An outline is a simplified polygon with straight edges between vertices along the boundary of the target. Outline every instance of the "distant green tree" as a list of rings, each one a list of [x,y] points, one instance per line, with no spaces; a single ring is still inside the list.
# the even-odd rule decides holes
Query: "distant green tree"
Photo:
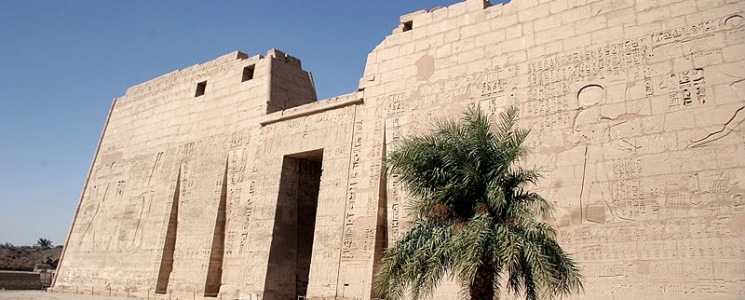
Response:
[[[43,248],[49,248],[53,246],[53,244],[51,240],[43,238],[39,238],[36,243],[35,246]]]
[[[413,198],[409,208],[415,218],[413,226],[387,251],[375,281],[375,288],[384,299],[401,299],[407,295],[420,299],[430,295],[445,274],[453,274],[463,284],[464,292],[473,300],[499,299],[503,281],[507,291],[519,295],[524,294],[526,299],[542,299],[578,292],[582,289],[581,275],[574,261],[564,252],[556,241],[556,230],[541,220],[552,212],[552,205],[539,195],[525,188],[540,177],[536,171],[522,168],[517,163],[529,153],[523,144],[530,131],[516,128],[517,108],[511,107],[501,114],[496,127],[485,113],[477,109],[468,109],[460,122],[450,121],[439,122],[434,132],[405,138],[388,157],[388,171],[398,176]]]

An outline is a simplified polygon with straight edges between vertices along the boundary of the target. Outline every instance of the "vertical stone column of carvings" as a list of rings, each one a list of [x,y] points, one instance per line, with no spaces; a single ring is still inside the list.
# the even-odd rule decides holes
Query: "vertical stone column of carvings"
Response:
[[[387,191],[388,231],[388,245],[393,245],[404,233],[410,224],[407,217],[407,213],[405,209],[406,193],[400,186],[395,174],[387,179],[388,187]],[[404,115],[387,119],[385,131],[386,135],[386,150],[391,151],[395,148],[396,144],[404,134],[401,127],[405,125],[407,119]]]
[[[372,260],[377,210],[377,183],[370,180],[370,157],[374,156],[373,133],[370,120],[365,120],[364,111],[355,105],[354,110],[355,114],[352,135],[347,188],[345,203],[344,228],[342,235],[342,241],[341,258],[339,266],[339,276],[336,286],[336,295],[342,297],[364,297],[370,294],[370,276],[366,275],[372,273],[372,265],[367,263]],[[371,184],[375,186],[375,190],[371,188]]]
[[[260,185],[263,179],[260,172],[261,156],[263,152],[264,139],[258,139],[262,135],[258,133],[263,129],[257,129],[252,137],[258,137],[256,142],[249,145],[246,150],[246,178],[244,183],[245,189],[244,195],[241,200],[241,211],[235,213],[240,217],[231,218],[230,223],[235,225],[240,235],[236,235],[236,244],[233,248],[233,252],[238,254],[236,258],[237,262],[231,259],[231,263],[241,266],[239,270],[232,270],[238,274],[239,282],[231,283],[238,286],[242,295],[253,295],[261,289],[258,287],[261,283],[257,282],[256,270],[259,262],[256,261],[255,249],[254,245],[258,244],[257,236],[261,233],[255,229],[255,213],[257,206],[261,202],[260,196],[262,192]]]
[[[384,210],[380,209],[381,202],[385,200],[385,194],[381,195],[381,171],[384,154],[383,149],[385,126],[383,120],[376,120],[373,115],[375,111],[360,105],[356,110],[351,150],[343,236],[342,251],[339,280],[337,284],[337,296],[366,298],[371,296],[372,281],[376,251],[383,250],[380,246],[380,229],[385,229],[384,225],[380,227],[380,218],[384,216]]]
[[[377,179],[378,189],[378,201],[376,219],[375,236],[373,245],[374,249],[372,261],[372,281],[374,286],[375,276],[379,269],[385,251],[388,247],[388,229],[387,180],[385,165],[386,153],[385,127],[383,121],[378,121],[378,126],[382,126],[382,141],[375,145],[381,145],[381,150],[379,170]],[[370,293],[370,298],[379,298],[379,296],[373,288]],[[371,172],[374,171],[371,167]]]
[[[247,163],[248,157],[248,130],[242,130],[231,134],[231,150],[228,156],[228,162],[226,194],[226,216],[223,266],[220,295],[224,297],[240,297],[241,286],[243,282],[242,278],[246,259],[243,255],[243,247],[247,241],[249,232],[248,225],[251,215],[252,203],[246,192],[247,181],[251,178],[250,167]]]

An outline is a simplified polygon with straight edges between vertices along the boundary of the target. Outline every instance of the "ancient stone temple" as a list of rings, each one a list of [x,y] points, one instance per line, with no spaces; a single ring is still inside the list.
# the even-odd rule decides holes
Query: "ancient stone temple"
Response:
[[[585,277],[585,293],[576,299],[741,299],[745,293],[745,2],[741,0],[517,0],[496,6],[482,0],[470,0],[450,6],[403,15],[399,26],[370,53],[357,91],[318,102],[310,72],[303,70],[299,59],[274,49],[262,56],[234,52],[205,63],[175,71],[131,88],[113,102],[69,235],[54,285],[54,291],[133,296],[154,299],[298,299],[376,299],[371,287],[374,271],[383,251],[404,233],[410,221],[405,208],[408,197],[395,178],[385,175],[383,161],[402,136],[428,130],[434,118],[460,115],[466,107],[476,106],[495,114],[512,103],[520,108],[522,126],[533,129],[529,141],[533,153],[525,165],[539,167],[545,176],[536,189],[558,208],[551,222],[558,228],[560,244],[577,259]],[[433,299],[455,299],[460,288],[456,282],[443,282]]]

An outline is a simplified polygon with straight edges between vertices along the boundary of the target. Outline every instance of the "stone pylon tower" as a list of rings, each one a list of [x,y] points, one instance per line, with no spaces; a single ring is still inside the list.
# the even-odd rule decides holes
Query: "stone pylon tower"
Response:
[[[534,188],[557,207],[553,220],[560,244],[577,259],[585,277],[583,299],[742,299],[745,268],[745,40],[745,6],[744,1],[520,0],[494,5],[484,0],[472,0],[401,16],[400,25],[370,53],[359,86],[354,92],[317,102],[311,75],[301,68],[300,60],[276,50],[250,57],[237,51],[206,63],[173,72],[133,87],[114,101],[69,235],[53,290],[170,299],[219,298],[226,299],[376,299],[372,286],[373,274],[384,250],[406,232],[411,220],[406,208],[408,194],[384,170],[384,158],[403,136],[429,130],[432,119],[457,116],[468,107],[479,107],[495,115],[510,104],[520,107],[520,125],[531,129],[532,156],[522,164],[540,169],[546,177]],[[461,286],[448,280],[440,285],[433,299],[456,299]]]

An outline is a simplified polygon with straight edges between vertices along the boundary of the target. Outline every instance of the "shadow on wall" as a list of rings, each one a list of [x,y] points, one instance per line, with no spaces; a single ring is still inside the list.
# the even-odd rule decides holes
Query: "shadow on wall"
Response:
[[[295,299],[299,296],[305,296],[307,291],[312,251],[323,157],[323,149],[285,156],[283,160],[279,194],[277,201],[273,234],[265,283],[263,300],[283,299]]]

